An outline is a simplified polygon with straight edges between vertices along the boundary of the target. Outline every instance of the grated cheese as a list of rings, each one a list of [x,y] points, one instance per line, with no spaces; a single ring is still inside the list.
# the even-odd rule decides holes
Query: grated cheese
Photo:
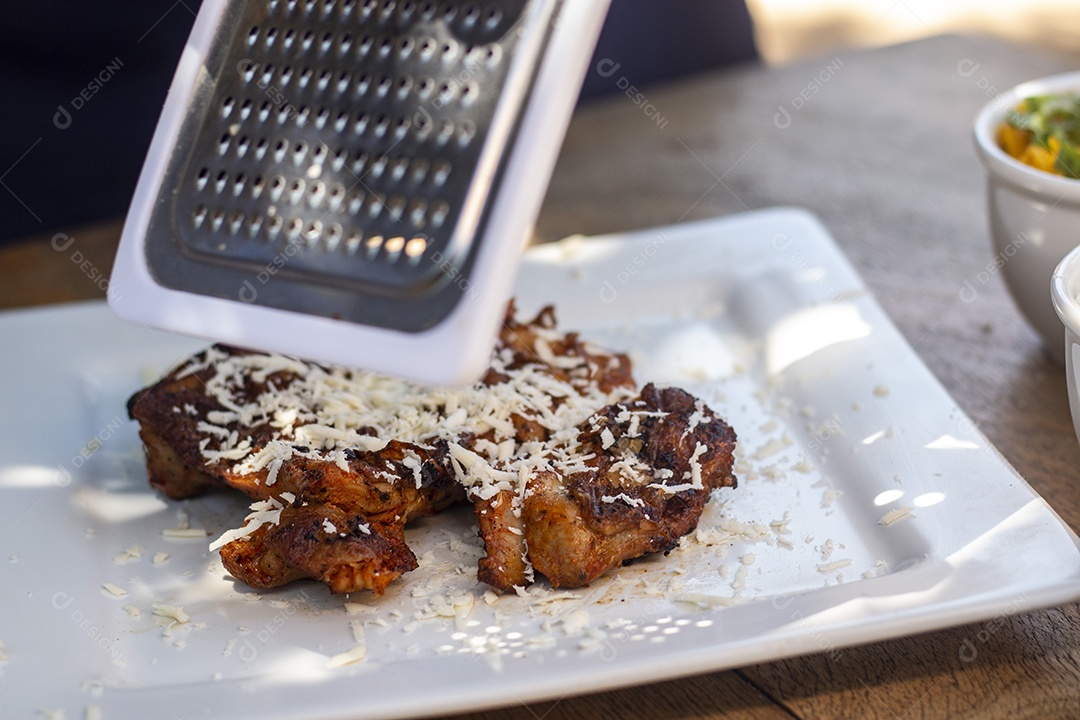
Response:
[[[689,460],[691,479],[691,487],[695,489],[703,489],[703,480],[701,468],[698,458],[706,452],[707,448],[702,443],[697,443],[694,451]]]
[[[102,587],[111,595],[115,597],[123,597],[127,595],[128,591],[121,587],[109,582],[105,582]]]
[[[614,496],[604,495],[601,497],[601,501],[607,503],[614,503],[618,501],[622,501],[629,506],[645,507],[644,499],[631,497],[625,493],[620,493]]]
[[[114,556],[113,561],[116,564],[123,564],[141,558],[143,549],[142,546],[136,544],[129,547]]]
[[[822,561],[827,560],[831,555],[835,548],[835,542],[829,537],[821,547],[820,551]]]
[[[786,509],[782,517],[771,521],[770,526],[776,534],[789,533],[790,513]]]
[[[604,428],[601,433],[602,449],[607,449],[615,444],[615,439],[613,434],[609,428]]]
[[[730,586],[737,592],[745,588],[746,584],[746,579],[749,572],[748,566],[744,564],[741,564],[736,570]]]
[[[245,525],[240,528],[227,531],[209,546],[210,551],[216,550],[228,543],[247,536],[266,524],[278,525],[280,519],[280,515],[284,505],[275,498],[271,497],[264,501],[256,501],[249,506],[252,511],[245,519]]]
[[[188,539],[197,538],[203,538],[207,537],[209,533],[205,529],[199,528],[167,528],[162,531],[162,536],[170,538]]]
[[[736,596],[727,597],[704,593],[690,592],[677,594],[671,598],[673,601],[709,607],[730,607],[741,603],[745,601],[742,597]]]
[[[423,480],[421,471],[422,463],[418,455],[411,451],[408,451],[401,462],[404,466],[412,471],[416,489],[421,489],[423,485]],[[458,412],[464,413],[463,409]]]
[[[903,506],[887,512],[878,519],[878,524],[884,526],[888,526],[900,521],[915,517],[911,507],[907,506]]]
[[[165,618],[174,620],[176,623],[183,624],[190,621],[190,616],[181,607],[177,606],[162,604],[154,604],[154,615]]]
[[[830,573],[848,566],[852,564],[852,559],[841,559],[835,561],[818,565],[817,569],[819,573],[826,574]]]
[[[362,662],[366,657],[366,645],[356,645],[352,649],[338,654],[328,659],[324,666],[327,669],[335,669]]]
[[[350,624],[355,645],[351,649],[333,656],[327,660],[323,667],[329,669],[335,669],[362,662],[366,657],[366,644],[363,626],[359,621],[352,621]]]
[[[564,633],[569,636],[579,634],[588,627],[590,620],[588,611],[582,608],[571,612],[564,616],[561,620]]]
[[[767,459],[778,454],[794,443],[791,437],[786,434],[779,439],[771,439],[753,453],[750,458],[760,461]]]

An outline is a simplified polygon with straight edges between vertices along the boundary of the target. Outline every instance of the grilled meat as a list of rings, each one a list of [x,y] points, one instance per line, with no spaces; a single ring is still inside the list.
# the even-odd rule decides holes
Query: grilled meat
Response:
[[[712,488],[735,485],[731,469],[735,433],[702,403],[681,390],[646,387],[637,396],[628,357],[596,349],[574,334],[557,332],[551,307],[526,324],[515,321],[511,305],[488,371],[481,383],[462,389],[429,389],[370,374],[221,346],[209,348],[130,399],[128,412],[139,422],[151,484],[172,499],[192,497],[214,487],[231,487],[273,507],[272,521],[253,521],[223,537],[222,559],[231,574],[254,587],[273,587],[300,578],[316,578],[338,593],[369,589],[380,595],[389,582],[417,565],[404,540],[404,524],[467,498],[473,503],[486,554],[479,562],[478,579],[503,592],[532,581],[534,567],[558,587],[577,587],[632,558],[672,548],[694,526]]]
[[[254,588],[264,589],[276,587],[301,578],[313,578],[325,583],[333,592],[348,593],[367,589],[380,596],[389,583],[404,573],[417,567],[417,559],[405,543],[401,524],[365,522],[360,514],[347,512],[334,505],[304,505],[283,508],[277,525],[265,524],[250,534],[226,544],[221,550],[222,563],[234,577]]]
[[[574,588],[585,585],[611,568],[650,553],[672,551],[680,537],[694,529],[712,489],[737,485],[732,470],[735,435],[729,426],[689,394],[676,388],[659,389],[647,384],[639,399],[606,407],[583,424],[580,442],[586,468],[564,473],[548,469],[535,471],[529,478],[523,500],[523,517],[529,561],[556,587]]]

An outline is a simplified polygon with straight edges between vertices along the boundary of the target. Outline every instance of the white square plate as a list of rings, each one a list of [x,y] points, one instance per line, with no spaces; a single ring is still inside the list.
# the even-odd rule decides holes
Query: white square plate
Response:
[[[148,488],[140,443],[123,407],[128,395],[203,344],[122,323],[98,303],[0,314],[0,588],[0,715],[13,718],[61,708],[72,718],[97,705],[103,717],[300,718],[385,718],[460,711],[582,693],[878,640],[1066,602],[1080,596],[1080,553],[1076,536],[988,444],[907,346],[818,221],[799,210],[777,210],[611,237],[571,240],[530,250],[517,285],[524,314],[554,301],[562,325],[611,348],[632,350],[638,381],[677,384],[706,399],[739,433],[738,489],[715,492],[696,533],[669,556],[645,559],[610,573],[582,591],[493,598],[474,578],[480,548],[467,507],[425,520],[407,532],[422,564],[379,599],[356,595],[352,605],[309,582],[258,595],[227,577],[207,542],[242,521],[247,503],[224,493],[181,503],[165,502]],[[328,660],[358,645],[354,627],[363,634],[367,657],[353,665],[328,669]],[[183,624],[154,613],[158,605],[179,606],[191,619]],[[178,539],[166,530],[187,526],[208,536]]]

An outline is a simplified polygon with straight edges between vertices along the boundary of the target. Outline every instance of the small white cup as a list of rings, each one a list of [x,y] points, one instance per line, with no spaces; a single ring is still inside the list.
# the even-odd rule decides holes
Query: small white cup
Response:
[[[979,157],[988,170],[988,199],[991,235],[995,255],[987,271],[1001,271],[1011,294],[1023,314],[1041,335],[1048,353],[1061,362],[1065,362],[1060,325],[1046,289],[1055,268],[1065,255],[1080,244],[1080,181],[1040,171],[1013,158],[998,146],[996,136],[1007,111],[1028,96],[1080,90],[1080,72],[1072,72],[1023,83],[999,95],[979,112],[974,125],[974,138]]]
[[[1069,399],[1074,428],[1080,442],[1080,299],[1080,246],[1067,254],[1053,272],[1050,293],[1053,305],[1065,328],[1064,335],[1063,352],[1065,360]]]

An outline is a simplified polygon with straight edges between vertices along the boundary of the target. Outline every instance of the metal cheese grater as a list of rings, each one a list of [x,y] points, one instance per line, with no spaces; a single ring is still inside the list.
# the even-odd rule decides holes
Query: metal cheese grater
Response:
[[[433,383],[450,384],[474,379],[482,371],[515,274],[517,260],[543,194],[606,9],[606,0],[571,3],[567,0],[205,0],[180,63],[129,213],[113,275],[110,303],[118,315],[144,323],[240,345],[377,370]]]

